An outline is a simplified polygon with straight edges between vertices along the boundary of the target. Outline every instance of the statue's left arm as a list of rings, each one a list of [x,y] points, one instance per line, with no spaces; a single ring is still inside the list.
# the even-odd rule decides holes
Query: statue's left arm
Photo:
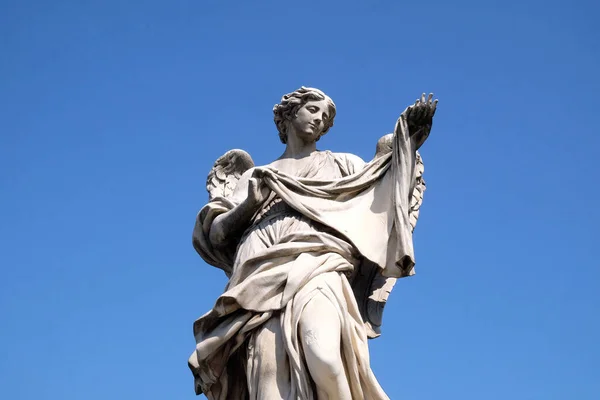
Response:
[[[369,338],[378,337],[381,333],[383,312],[387,299],[395,284],[397,278],[414,274],[414,255],[412,241],[412,233],[417,222],[425,188],[423,177],[423,162],[417,149],[422,145],[429,135],[437,103],[431,94],[427,99],[424,95],[404,111],[398,120],[394,133],[381,137],[377,143],[375,159],[391,155],[391,166],[388,178],[393,183],[390,187],[394,208],[393,216],[394,218],[391,239],[388,243],[389,260],[394,262],[378,265],[366,259],[361,265],[360,271],[353,284],[358,304],[364,319]]]

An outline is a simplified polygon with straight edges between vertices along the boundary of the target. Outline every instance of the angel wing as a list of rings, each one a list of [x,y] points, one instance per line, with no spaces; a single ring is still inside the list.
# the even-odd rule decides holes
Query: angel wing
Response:
[[[375,338],[381,335],[381,329],[384,307],[397,279],[382,276],[380,267],[370,261],[364,260],[360,268],[359,275],[355,277],[354,291],[362,314],[363,319],[366,325],[369,338]],[[412,194],[409,213],[410,223],[413,231],[416,225],[426,186],[423,177],[424,165],[421,157],[417,150],[416,156],[415,177],[414,188]],[[382,156],[392,150],[392,144],[393,134],[388,134],[379,139],[377,145],[375,158]]]
[[[254,162],[248,153],[239,149],[234,149],[227,152],[217,159],[207,177],[206,186],[209,196],[209,202],[216,197],[230,197],[243,173],[254,166]]]
[[[254,163],[249,154],[243,150],[233,149],[224,154],[216,160],[206,179],[206,188],[209,196],[209,203],[219,198],[225,198],[230,197],[244,172],[253,167]],[[197,218],[193,236],[193,246],[200,255],[208,264],[223,270],[229,278],[231,275],[231,268],[235,248],[227,248],[214,253],[206,251],[202,243],[207,240],[203,232],[203,222],[211,207],[204,206],[201,210]]]

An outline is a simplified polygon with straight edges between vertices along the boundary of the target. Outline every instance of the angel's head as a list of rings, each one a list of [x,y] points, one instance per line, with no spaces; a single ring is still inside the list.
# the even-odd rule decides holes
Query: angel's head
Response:
[[[279,132],[279,136],[282,143],[287,143],[288,132],[292,129],[298,134],[304,135],[317,141],[333,126],[333,122],[336,114],[336,107],[332,99],[320,90],[313,88],[302,87],[293,92],[283,96],[280,103],[274,106],[273,110],[275,123]]]

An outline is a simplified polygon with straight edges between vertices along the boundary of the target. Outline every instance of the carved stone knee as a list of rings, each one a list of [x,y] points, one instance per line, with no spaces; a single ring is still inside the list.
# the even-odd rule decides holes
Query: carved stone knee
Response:
[[[300,331],[302,344],[307,358],[307,362],[315,380],[322,380],[327,381],[334,380],[340,375],[344,375],[344,370],[341,355],[341,325],[337,309],[326,296],[319,292],[317,292],[304,309],[300,319]]]

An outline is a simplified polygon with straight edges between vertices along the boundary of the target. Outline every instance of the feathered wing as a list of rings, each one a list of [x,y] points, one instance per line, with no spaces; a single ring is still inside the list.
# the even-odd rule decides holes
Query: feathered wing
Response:
[[[385,277],[381,273],[381,268],[368,260],[364,260],[357,275],[354,279],[354,289],[358,304],[367,328],[369,338],[375,338],[380,336],[384,308],[388,298],[398,278]],[[411,227],[414,231],[418,218],[420,209],[423,199],[423,195],[426,188],[425,182],[423,178],[424,166],[422,159],[418,151],[416,155],[415,177],[415,181],[411,199],[409,215]],[[382,137],[378,142],[376,150],[376,158],[392,150],[392,145],[393,133]]]
[[[207,177],[206,188],[209,194],[209,202],[216,197],[227,197],[231,196],[235,188],[243,173],[254,166],[254,162],[248,153],[239,149],[234,149],[227,152],[217,159]]]
[[[254,163],[249,154],[243,150],[235,149],[227,152],[216,160],[207,177],[206,188],[209,195],[209,203],[203,207],[197,217],[193,237],[193,246],[199,254],[208,264],[223,270],[228,277],[231,275],[231,267],[236,246],[227,247],[214,252],[205,233],[205,226],[208,221],[209,225],[212,219],[232,204],[230,200],[235,188],[244,172],[253,167]]]

